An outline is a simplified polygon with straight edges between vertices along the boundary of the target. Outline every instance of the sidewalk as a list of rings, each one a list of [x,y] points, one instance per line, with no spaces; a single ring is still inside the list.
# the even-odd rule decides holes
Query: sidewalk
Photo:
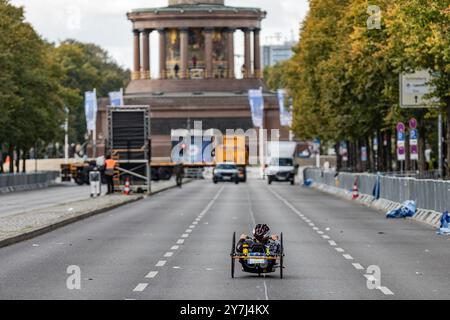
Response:
[[[25,199],[15,205],[10,203],[9,206],[14,208],[11,214],[5,214],[6,210],[0,211],[0,247],[2,247],[26,240],[69,224],[113,209],[142,199],[146,196],[138,195],[124,196],[119,194],[110,196],[104,196],[97,198],[89,198],[89,189],[85,187],[79,187],[72,198],[59,197],[59,199],[53,198],[53,203],[46,202],[34,201],[28,202],[24,205]],[[153,194],[158,193],[176,187],[174,179],[169,181],[153,182],[152,186]],[[27,199],[28,193],[15,194]],[[39,191],[33,191],[33,196],[37,197]],[[80,196],[83,191],[87,192],[86,196]]]

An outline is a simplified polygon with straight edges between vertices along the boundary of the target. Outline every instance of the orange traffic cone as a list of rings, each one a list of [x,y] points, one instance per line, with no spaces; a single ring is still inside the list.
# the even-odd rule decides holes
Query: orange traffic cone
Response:
[[[130,195],[131,193],[130,183],[130,179],[128,178],[126,178],[125,186],[123,192],[124,195]]]
[[[359,198],[359,194],[358,183],[356,179],[353,187],[353,190],[352,199],[355,200]]]

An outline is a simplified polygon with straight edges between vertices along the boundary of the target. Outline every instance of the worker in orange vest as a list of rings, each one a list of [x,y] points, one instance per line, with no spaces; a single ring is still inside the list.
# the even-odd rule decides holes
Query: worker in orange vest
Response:
[[[108,189],[107,195],[108,194],[114,194],[115,190],[114,189],[114,183],[113,179],[116,167],[117,167],[117,161],[113,160],[111,156],[107,156],[107,160],[105,162],[105,176],[107,181]]]

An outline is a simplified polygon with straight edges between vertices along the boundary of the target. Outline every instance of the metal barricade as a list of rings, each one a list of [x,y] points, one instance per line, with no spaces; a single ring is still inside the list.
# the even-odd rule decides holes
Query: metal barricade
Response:
[[[434,180],[425,180],[408,177],[400,177],[380,175],[380,197],[384,199],[400,203],[409,200],[416,201],[418,208],[440,212],[450,210],[450,181]],[[357,180],[360,193],[372,195],[377,181],[377,175],[371,174],[366,174],[338,173],[331,171],[325,172],[319,169],[311,168],[304,169],[304,178],[311,179],[316,183],[323,184],[347,190],[351,190],[356,180]]]

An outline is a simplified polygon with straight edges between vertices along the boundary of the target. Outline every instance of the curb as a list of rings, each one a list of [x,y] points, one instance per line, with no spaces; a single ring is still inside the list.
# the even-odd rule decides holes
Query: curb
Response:
[[[28,240],[56,230],[66,226],[89,218],[122,207],[139,201],[145,199],[149,198],[155,195],[171,189],[177,188],[176,184],[175,186],[166,187],[153,193],[148,196],[143,195],[125,202],[93,211],[74,217],[69,218],[65,220],[40,228],[36,230],[8,238],[0,241],[0,248],[2,248]],[[184,184],[192,183],[192,180],[184,182]]]
[[[382,199],[376,200],[372,195],[361,194],[357,200],[353,200],[351,192],[343,189],[322,184],[314,183],[311,187],[321,192],[333,195],[354,203],[361,204],[365,206],[376,210],[385,214],[389,211],[397,209],[403,206],[399,203],[395,202],[386,199]],[[439,228],[442,215],[443,214],[432,210],[418,209],[416,214],[412,218],[408,218],[408,220],[412,220],[429,226],[435,228]]]

